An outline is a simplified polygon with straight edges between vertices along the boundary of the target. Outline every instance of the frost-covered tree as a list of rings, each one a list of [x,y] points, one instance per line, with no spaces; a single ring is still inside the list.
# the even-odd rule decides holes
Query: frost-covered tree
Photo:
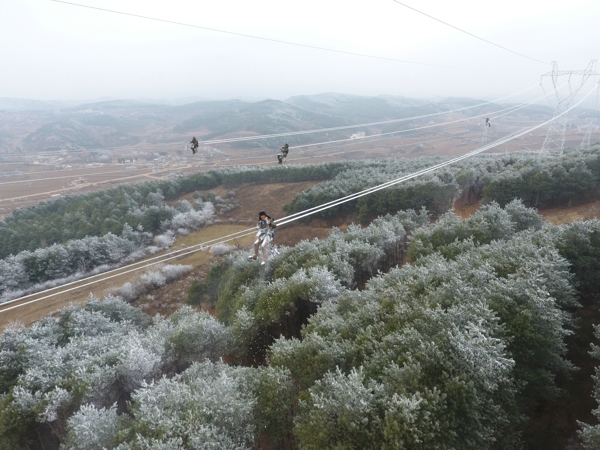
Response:
[[[592,425],[582,422],[578,422],[581,428],[578,433],[583,445],[586,450],[596,450],[600,449],[600,425]],[[594,389],[591,396],[600,404],[600,366],[596,366],[594,380]],[[600,360],[600,347],[594,344],[591,344],[592,349],[590,353],[595,360]],[[596,339],[600,339],[600,326],[596,325],[594,328],[594,334]],[[600,406],[591,412],[596,418],[600,418]]]
[[[17,448],[26,444],[33,435],[42,440],[62,441],[67,433],[83,433],[88,422],[97,420],[111,423],[111,409],[115,403],[123,405],[132,393],[166,373],[172,374],[197,361],[216,360],[226,352],[231,339],[227,329],[206,313],[199,313],[186,307],[169,318],[156,317],[153,322],[137,308],[133,308],[117,298],[107,297],[103,302],[92,298],[84,307],[67,307],[56,317],[49,317],[35,323],[31,328],[11,327],[0,336],[0,434]],[[91,405],[74,419],[67,428],[67,421],[81,406]],[[98,429],[105,429],[109,424],[100,424]],[[73,438],[71,445],[77,444],[77,439]]]
[[[117,414],[116,404],[108,408],[102,408],[98,409],[91,405],[83,405],[80,410],[68,419],[67,426],[67,435],[65,439],[65,443],[61,448],[72,450],[101,450],[110,448],[112,443],[119,428],[119,419]]]
[[[195,364],[181,374],[170,379],[164,378],[144,386],[133,394],[133,419],[131,425],[119,435],[126,436],[118,449],[167,448],[214,449],[252,449],[258,437],[258,431],[253,412],[256,406],[256,399],[249,385],[248,369],[232,367],[221,363],[207,363]],[[181,445],[173,446],[175,442],[186,443],[185,447]]]
[[[519,446],[519,428],[523,414],[531,403],[558,395],[553,379],[560,374],[567,374],[573,367],[566,359],[565,337],[571,333],[572,321],[568,311],[577,305],[568,261],[561,256],[534,213],[516,203],[504,210],[492,204],[468,224],[450,215],[446,220],[449,230],[433,224],[416,232],[432,243],[428,256],[420,256],[415,264],[407,265],[371,279],[362,292],[344,291],[336,301],[323,304],[302,333],[302,340],[279,338],[271,348],[269,359],[275,366],[288,368],[301,391],[302,407],[296,422],[295,434],[304,448],[351,447],[346,416],[342,412],[346,408],[355,408],[347,414],[364,419],[364,429],[355,424],[356,440],[363,439],[365,448],[510,448]],[[362,366],[362,387],[369,396],[377,392],[379,400],[359,402],[356,406],[336,394],[335,382],[342,386],[343,377],[357,381],[356,370]],[[447,259],[435,251],[441,248],[453,258]],[[360,409],[371,404],[368,415]]]

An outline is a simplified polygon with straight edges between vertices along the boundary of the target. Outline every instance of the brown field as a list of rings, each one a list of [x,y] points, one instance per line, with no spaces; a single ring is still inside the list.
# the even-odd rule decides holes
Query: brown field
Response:
[[[64,169],[60,166],[14,160],[9,167],[21,173],[0,178],[0,217],[16,208],[64,195],[99,190],[120,184],[152,179],[234,165],[276,165],[275,151],[261,149],[241,150],[227,147],[219,148],[220,152],[209,155],[201,151],[196,155],[178,155],[173,146],[153,144],[148,146],[149,152],[168,151],[169,157],[138,164],[108,164]],[[326,144],[291,150],[287,164],[309,163],[372,158],[413,158],[432,155],[457,155],[465,153],[481,145],[481,126],[467,121],[457,125],[436,127],[418,136],[398,135],[375,141],[356,140],[335,144]],[[184,237],[179,237],[173,249],[177,249],[234,232],[254,225],[259,210],[265,209],[274,219],[285,216],[282,207],[298,193],[316,183],[305,182],[240,187],[234,191],[241,207],[220,218],[222,222]],[[137,271],[72,290],[48,299],[3,312],[0,306],[0,327],[16,320],[27,324],[72,302],[77,303],[85,301],[91,293],[101,297],[107,292],[139,276]],[[308,224],[292,224],[279,229],[275,241],[280,245],[294,245],[300,240],[326,236],[334,225],[343,228],[347,225],[341,220],[331,221],[314,220]],[[558,223],[592,217],[600,208],[600,204],[589,204],[566,209],[539,211],[549,222]],[[494,149],[496,153],[539,149],[544,138],[544,131],[523,137]],[[201,275],[213,258],[207,251],[200,251],[176,260],[177,264],[192,264],[195,268],[187,279]],[[523,118],[505,121],[502,126],[495,126],[489,130],[489,141],[493,140],[523,125]],[[567,138],[567,145],[577,145],[582,137],[570,129]],[[478,208],[478,204],[454,210],[466,218]],[[249,248],[252,237],[238,240],[242,246]],[[180,293],[168,303],[180,304],[183,299]],[[228,191],[221,186],[214,190],[219,195],[225,195]],[[126,148],[118,153],[122,156],[132,154]],[[158,307],[155,312],[168,312]],[[33,296],[26,301],[38,298]]]
[[[185,174],[227,166],[276,166],[276,149],[268,150],[261,148],[242,150],[225,145],[217,146],[220,153],[208,154],[201,150],[194,157],[190,153],[178,154],[180,145],[164,144],[138,144],[130,148],[123,147],[111,153],[112,163],[76,164],[68,168],[68,154],[40,157],[30,154],[4,159],[2,165],[5,174],[0,180],[0,216],[8,214],[17,207],[31,205],[64,195],[94,191],[126,183],[169,177],[175,174]],[[317,145],[291,150],[287,164],[319,163],[343,160],[358,160],[372,158],[412,158],[435,155],[458,156],[481,146],[481,126],[473,120],[460,123],[437,126],[412,135],[402,134],[364,140],[360,139],[344,142]],[[519,138],[490,150],[494,152],[537,151],[541,146],[546,130],[537,130],[530,135]],[[488,141],[492,141],[530,123],[528,119],[521,117],[505,120],[489,129]],[[567,130],[566,146],[578,146],[583,136],[575,130]],[[115,164],[117,157],[129,157],[135,149],[140,158],[135,163]],[[166,156],[146,161],[144,155],[156,152],[167,152]],[[372,133],[377,134],[383,130],[373,128]],[[416,126],[429,126],[425,122]],[[202,136],[199,129],[196,135]]]
[[[241,206],[221,217],[218,223],[186,236],[178,237],[174,246],[164,253],[186,248],[233,233],[254,227],[258,211],[264,209],[274,218],[284,217],[283,205],[289,202],[297,193],[309,188],[317,182],[301,182],[243,186],[235,190],[235,197]],[[127,282],[134,282],[144,270],[137,270],[124,274],[120,273],[147,264],[149,257],[132,265],[115,272],[111,278],[101,280],[85,286],[79,286],[89,282],[81,282],[43,294],[33,295],[20,302],[0,307],[0,330],[11,322],[17,321],[27,325],[71,303],[82,303],[92,294],[98,297],[102,297]],[[182,305],[190,283],[196,277],[203,277],[215,258],[208,250],[200,250],[165,262],[171,264],[193,265],[192,271],[181,280],[170,284],[137,300],[135,304],[141,306],[151,314],[169,314]],[[348,225],[340,218],[339,220],[325,221],[316,218],[307,224],[289,224],[277,230],[275,242],[279,245],[292,246],[304,239],[322,238],[327,236],[333,225],[343,229]],[[566,208],[553,208],[538,211],[545,219],[554,224],[566,223],[576,220],[600,217],[600,200]],[[481,204],[477,203],[462,207],[455,203],[455,212],[465,218],[474,213]],[[251,231],[251,235],[227,243],[231,245],[238,244],[249,252],[254,238]],[[221,186],[214,190],[217,195],[225,196],[229,190]],[[60,292],[47,299],[36,301],[36,298]],[[25,306],[10,309],[18,304],[35,301]],[[181,197],[193,200],[191,193]]]
[[[290,201],[298,192],[311,186],[314,182],[278,183],[267,185],[253,185],[239,190],[236,196],[242,206],[221,219],[229,223],[218,223],[177,239],[176,243],[164,253],[182,249],[183,254],[186,248],[224,236],[254,227],[259,209],[266,209],[274,218],[284,216],[282,206]],[[98,277],[88,281],[79,282],[67,287],[55,289],[45,294],[35,294],[21,301],[0,307],[0,329],[4,329],[11,322],[18,322],[29,325],[40,318],[73,303],[82,303],[92,295],[101,298],[112,290],[128,282],[135,282],[144,269],[122,274],[121,273],[147,264],[149,259],[154,257],[148,257],[132,265],[114,272],[109,280]],[[207,250],[199,250],[187,255],[178,257],[166,262],[168,264],[192,265],[194,269],[181,284],[175,283],[162,289],[167,292],[174,290],[179,291],[184,288],[183,293],[165,303],[157,293],[152,295],[150,304],[145,307],[154,312],[169,313],[182,303],[187,287],[192,278],[204,272],[215,257]],[[276,241],[278,245],[292,246],[303,239],[311,239],[315,237],[325,237],[332,228],[327,224],[315,221],[307,225],[289,225],[277,231]],[[254,239],[254,230],[250,235],[236,240],[242,248],[249,250]],[[217,194],[225,194],[226,190],[222,188],[216,190]],[[46,299],[35,301],[40,298],[53,295]],[[231,240],[228,245],[235,245]],[[140,304],[145,304],[141,299]],[[159,300],[154,301],[157,296]]]

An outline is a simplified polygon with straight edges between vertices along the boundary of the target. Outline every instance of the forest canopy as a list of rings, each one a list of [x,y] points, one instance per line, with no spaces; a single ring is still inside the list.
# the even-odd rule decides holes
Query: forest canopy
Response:
[[[259,448],[264,441],[277,448],[521,448],[528,441],[527,426],[536,404],[562,395],[555,381],[576,369],[566,356],[566,337],[576,331],[577,289],[594,289],[600,262],[600,220],[553,227],[517,200],[502,207],[492,202],[464,221],[448,212],[432,224],[426,212],[407,211],[377,219],[366,228],[356,226],[283,250],[262,272],[241,253],[228,256],[188,292],[189,303],[215,302],[217,318],[187,306],[168,318],[148,316],[117,298],[94,299],[82,307],[70,307],[27,328],[14,326],[0,336],[0,448],[27,448],[42,439],[62,448],[82,449],[81,442],[93,442],[94,448]],[[398,265],[409,254],[413,263]]]

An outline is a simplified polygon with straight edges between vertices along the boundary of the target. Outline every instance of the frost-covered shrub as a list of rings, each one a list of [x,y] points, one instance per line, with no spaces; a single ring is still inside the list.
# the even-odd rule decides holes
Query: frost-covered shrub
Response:
[[[310,400],[300,401],[300,407],[301,411],[296,424],[296,434],[299,439],[301,448],[351,448],[372,449],[381,448],[382,436],[382,429],[376,425],[379,421],[378,412],[384,391],[384,385],[372,382],[365,386],[363,367],[352,369],[348,375],[343,374],[337,367],[334,373],[329,372],[309,390]]]
[[[118,430],[118,418],[115,405],[108,408],[102,408],[98,409],[91,405],[83,405],[80,410],[70,417],[67,423],[67,434],[63,448],[66,450],[101,450],[109,448]]]
[[[578,421],[578,423],[581,428],[578,433],[583,445],[586,450],[595,450],[600,449],[600,425],[596,424],[592,425]],[[594,384],[594,388],[592,392],[592,397],[595,399],[596,403],[600,405],[600,366],[595,366]],[[596,345],[592,343],[590,353],[596,361],[600,361],[600,346]],[[596,339],[600,339],[600,326],[596,325],[594,327],[594,335]],[[600,418],[600,407],[598,407],[591,412],[596,418]]]
[[[143,291],[137,287],[140,285],[137,283],[135,284],[131,282],[126,282],[120,287],[114,290],[114,295],[119,297],[128,302],[132,302],[133,301],[141,296]]]
[[[150,290],[162,287],[166,284],[166,277],[159,271],[148,271],[140,276],[141,284],[146,288],[150,289]]]
[[[515,223],[515,229],[518,231],[522,231],[528,229],[540,230],[544,225],[544,219],[532,208],[527,208],[520,199],[515,199],[504,206],[504,210],[508,213],[513,223]]]
[[[336,301],[343,289],[341,285],[326,268],[317,266],[306,269],[301,269],[292,275],[289,279],[279,278],[268,284],[259,283],[251,288],[246,289],[241,295],[237,305],[253,306],[253,314],[257,325],[266,325],[280,320],[282,315],[289,315],[294,312],[297,302],[304,301],[320,304],[327,301]]]
[[[155,328],[151,333],[164,339],[165,351],[164,363],[175,364],[179,367],[185,367],[195,361],[216,360],[229,351],[231,340],[229,329],[206,312],[198,312],[185,305],[167,319],[156,319]]]
[[[236,200],[234,196],[227,195],[225,198],[218,196],[214,196],[213,203],[217,211],[222,215],[240,207],[239,203]]]
[[[542,219],[532,210],[525,208],[519,201],[515,201],[504,209],[495,203],[483,206],[471,216],[464,220],[452,212],[448,212],[442,216],[433,224],[415,231],[411,237],[411,242],[407,254],[414,260],[437,251],[448,257],[453,257],[462,250],[456,244],[468,240],[478,245],[490,243],[494,240],[508,239],[518,232],[530,228],[540,229],[542,225]]]
[[[170,379],[164,378],[144,386],[133,394],[133,422],[121,435],[128,437],[120,448],[179,448],[175,442],[189,442],[189,448],[206,449],[253,449],[259,434],[253,414],[257,401],[249,386],[249,369],[232,367],[221,363],[206,362],[193,365],[183,373]]]
[[[137,281],[124,283],[122,286],[114,290],[113,293],[128,302],[131,302],[152,290],[160,288],[187,273],[193,268],[189,265],[163,265],[154,270],[150,270],[141,275]]]
[[[184,199],[185,200],[180,201],[175,204],[175,209],[181,213],[189,212],[189,211],[193,210],[193,207],[189,201]]]
[[[167,264],[162,266],[160,270],[165,277],[167,282],[174,280],[179,278],[192,269],[193,268],[189,265],[171,264]]]
[[[190,209],[184,210],[173,216],[165,226],[172,230],[185,229],[194,231],[212,223],[215,218],[214,207],[211,203],[205,203],[199,204],[197,203],[197,209],[193,209],[190,204]]]
[[[560,254],[568,260],[571,264],[571,269],[577,281],[579,289],[586,293],[595,293],[600,291],[600,278],[598,275],[600,272],[600,220],[594,219],[595,220],[579,221],[557,227],[553,227],[548,230],[549,236],[546,236],[555,242]]]
[[[230,253],[235,250],[236,250],[236,247],[227,245],[225,244],[217,244],[210,247],[210,252],[215,255],[218,256],[222,256]]]
[[[169,230],[163,234],[154,237],[153,241],[156,246],[161,249],[170,247],[175,241],[175,237],[173,232]]]

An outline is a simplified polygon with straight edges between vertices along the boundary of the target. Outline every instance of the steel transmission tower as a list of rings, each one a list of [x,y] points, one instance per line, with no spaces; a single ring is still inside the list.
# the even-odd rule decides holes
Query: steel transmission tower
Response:
[[[590,146],[591,140],[591,136],[592,132],[598,130],[599,127],[597,125],[593,125],[593,121],[589,123],[588,122],[584,136],[584,137],[579,147],[580,148],[585,148]]]
[[[567,123],[567,119],[566,114],[560,115],[568,109],[572,101],[576,96],[589,78],[590,76],[599,74],[595,70],[596,60],[592,60],[584,70],[558,70],[558,62],[552,61],[552,71],[542,75],[540,83],[543,90],[543,81],[544,77],[550,77],[556,95],[557,103],[554,113],[554,119],[548,129],[540,154],[547,150],[563,150]],[[568,76],[568,94],[564,95],[560,90],[564,85],[558,85],[559,78]],[[571,82],[572,76],[580,76],[580,84],[573,89]]]

